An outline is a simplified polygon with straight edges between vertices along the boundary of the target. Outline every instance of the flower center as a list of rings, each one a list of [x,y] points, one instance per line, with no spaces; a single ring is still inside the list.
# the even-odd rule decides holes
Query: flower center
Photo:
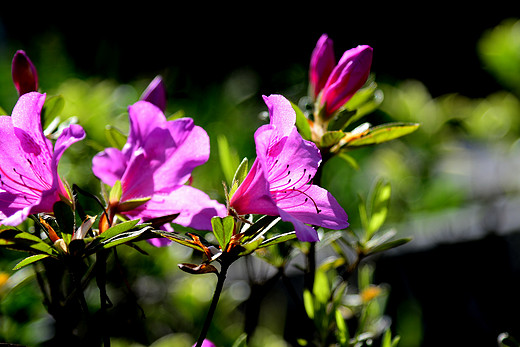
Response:
[[[11,172],[0,167],[0,188],[14,194],[22,195],[27,202],[39,199],[44,191],[50,189],[52,186],[44,179],[42,170],[41,169],[45,167],[45,163],[41,166],[35,166],[30,159],[26,158],[29,165],[30,171],[32,171],[33,175],[20,173],[17,169],[13,167]]]
[[[277,172],[273,177],[269,179],[271,196],[276,203],[285,201],[284,208],[295,208],[304,205],[308,203],[312,203],[317,213],[321,212],[316,202],[307,192],[310,188],[312,184],[312,175],[307,173],[307,169],[304,168],[301,173],[291,172],[289,163],[284,169],[272,170],[279,165],[277,159],[273,164],[269,172]]]

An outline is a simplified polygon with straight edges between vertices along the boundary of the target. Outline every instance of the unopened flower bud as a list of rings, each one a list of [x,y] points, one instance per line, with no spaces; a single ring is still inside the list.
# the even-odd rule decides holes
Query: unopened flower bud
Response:
[[[12,61],[12,78],[19,95],[20,96],[29,92],[37,91],[38,87],[38,78],[37,71],[35,67],[29,58],[23,50],[18,50],[15,54]]]
[[[142,100],[147,101],[153,104],[159,108],[164,112],[166,109],[167,100],[166,89],[163,80],[161,76],[156,76],[148,86],[139,99]]]
[[[320,101],[320,107],[325,107],[324,113],[325,119],[331,116],[338,110],[364,85],[369,75],[372,61],[373,49],[369,46],[365,45],[361,45],[345,52],[335,68],[331,73],[323,89]]]
[[[316,99],[325,85],[330,74],[333,70],[336,64],[333,47],[333,41],[325,34],[323,34],[318,41],[312,53],[311,57],[309,73],[309,95],[315,99]]]

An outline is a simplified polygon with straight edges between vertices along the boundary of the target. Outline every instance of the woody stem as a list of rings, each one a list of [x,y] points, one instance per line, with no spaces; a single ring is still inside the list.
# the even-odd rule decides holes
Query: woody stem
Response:
[[[218,279],[210,306],[201,332],[197,341],[196,347],[201,347],[204,340],[205,339],[212,321],[223,287],[227,275],[227,271],[232,262],[233,261],[227,261],[224,259],[221,264],[221,269],[217,276]]]

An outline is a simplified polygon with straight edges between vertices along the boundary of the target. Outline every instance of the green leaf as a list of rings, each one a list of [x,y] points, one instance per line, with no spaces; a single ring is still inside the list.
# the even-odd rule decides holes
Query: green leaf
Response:
[[[129,231],[121,233],[109,239],[104,240],[102,243],[102,248],[107,249],[126,243],[130,241],[136,241],[136,239],[142,240],[141,239],[145,233],[151,231],[151,227],[144,227],[140,229],[133,231]],[[150,237],[145,237],[142,239],[146,239]]]
[[[121,198],[122,194],[122,189],[121,182],[120,180],[116,180],[116,181],[112,187],[109,194],[109,202],[119,202]]]
[[[144,204],[149,201],[152,197],[148,197],[144,198],[139,198],[128,200],[125,201],[119,204],[118,209],[120,211],[129,211],[134,209]]]
[[[0,246],[4,246],[11,249],[33,253],[42,254],[56,255],[57,251],[51,246],[39,238],[30,233],[21,231],[16,229],[5,229],[0,232]]]
[[[44,104],[41,115],[43,122],[44,128],[54,119],[59,116],[62,111],[64,107],[65,103],[63,96],[59,95],[53,95],[55,96],[50,96],[46,98]]]
[[[27,265],[31,264],[40,260],[46,258],[50,256],[49,254],[36,254],[23,259],[23,260],[16,264],[13,270],[17,270]]]
[[[310,319],[314,319],[315,314],[314,299],[312,294],[309,290],[305,289],[303,293],[304,308],[305,308],[307,314]]]
[[[129,231],[135,227],[139,223],[140,219],[136,219],[116,224],[109,228],[104,232],[93,239],[87,246],[85,250],[85,254],[91,254],[102,248],[105,248],[104,245],[105,244],[115,237],[121,234]],[[141,229],[148,226],[148,224],[140,225]]]
[[[391,187],[390,183],[383,180],[378,180],[376,183],[372,192],[368,207],[369,211],[369,221],[368,226],[366,231],[367,235],[367,241],[371,238],[374,233],[378,231],[385,221],[388,213],[389,204],[391,195]]]
[[[0,115],[8,115],[8,114],[0,105]]]
[[[373,254],[385,251],[394,248],[398,247],[407,243],[411,241],[413,239],[411,238],[401,238],[399,239],[398,239],[383,243],[369,249],[369,254]]]
[[[185,246],[192,248],[198,251],[203,252],[205,251],[203,247],[199,244],[194,242],[192,238],[188,238],[188,236],[183,235],[176,232],[166,232],[158,230],[153,230],[152,232],[173,241]]]
[[[217,142],[220,164],[225,178],[227,182],[233,185],[233,178],[236,173],[235,169],[239,164],[239,159],[237,153],[230,148],[228,141],[226,136],[220,133],[217,138]]]
[[[324,134],[320,140],[320,147],[325,148],[331,147],[337,144],[345,135],[344,131],[338,130],[334,130],[336,131],[329,131]]]
[[[296,114],[296,126],[300,134],[303,138],[307,140],[311,140],[311,131],[309,123],[307,118],[300,108],[295,104],[292,101],[291,104]]]
[[[339,309],[335,309],[335,316],[336,326],[337,328],[335,332],[336,334],[337,339],[340,344],[340,346],[348,346],[349,334],[348,328],[346,324],[345,320]]]
[[[247,347],[247,335],[246,333],[242,333],[235,341],[232,346],[233,347]]]
[[[127,141],[127,135],[123,134],[120,130],[110,125],[106,125],[105,130],[105,135],[111,147],[113,147],[121,150],[123,148]]]
[[[378,144],[392,140],[404,136],[413,132],[419,128],[419,124],[415,123],[390,123],[378,126],[369,129],[367,133],[356,139],[352,139],[343,146],[345,147],[357,147]]]
[[[224,250],[231,239],[233,235],[235,227],[234,220],[234,216],[227,216],[223,218],[219,217],[212,217],[211,221],[213,232],[222,250]]]
[[[337,155],[338,157],[342,159],[354,169],[359,171],[360,167],[356,160],[351,156],[343,152],[339,152]]]
[[[249,167],[248,166],[248,159],[244,158],[236,170],[233,177],[232,182],[231,188],[228,194],[228,198],[231,199],[231,198],[248,174]]]
[[[270,246],[284,242],[295,239],[297,238],[296,234],[294,231],[290,232],[278,235],[263,241],[259,246],[258,248],[262,248]]]
[[[330,299],[331,291],[326,273],[323,271],[318,270],[315,274],[315,280],[313,289],[313,293],[317,301],[325,305]]]

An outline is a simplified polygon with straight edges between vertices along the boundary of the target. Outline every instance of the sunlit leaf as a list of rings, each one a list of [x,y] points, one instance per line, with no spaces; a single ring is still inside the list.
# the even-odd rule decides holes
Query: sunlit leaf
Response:
[[[224,250],[233,235],[235,226],[234,221],[234,216],[227,216],[223,218],[219,217],[212,217],[211,221],[213,232],[222,250]]]
[[[320,147],[325,148],[331,147],[335,145],[345,136],[344,132],[340,130],[335,130],[337,131],[329,131],[325,133],[322,137],[320,141]]]
[[[232,182],[231,188],[228,194],[228,198],[231,199],[231,198],[245,178],[246,178],[249,169],[248,164],[248,159],[244,158],[236,170],[233,177]]]
[[[304,139],[309,140],[311,139],[311,131],[308,119],[307,118],[300,108],[295,104],[291,102],[291,104],[296,114],[296,126],[300,134]]]
[[[377,126],[372,128],[365,134],[359,138],[353,139],[345,144],[344,147],[357,147],[377,144],[393,140],[411,133],[418,129],[419,124],[415,123],[389,123],[383,125]]]
[[[326,272],[318,270],[315,274],[315,278],[313,290],[313,293],[317,301],[324,304],[328,302],[331,294],[331,290],[329,284]]]
[[[314,299],[312,294],[309,290],[305,289],[303,293],[304,308],[309,318],[314,319],[315,314]]]
[[[55,95],[46,97],[42,111],[42,114],[41,114],[44,126],[45,127],[54,119],[59,116],[63,109],[65,105],[65,101],[62,95]]]
[[[36,236],[32,234],[15,229],[5,229],[0,231],[0,246],[4,246],[11,249],[28,252],[40,254],[42,253],[52,255],[56,255],[57,251],[51,246]]]
[[[277,235],[273,237],[263,241],[259,246],[258,248],[262,248],[270,246],[284,242],[295,239],[297,237],[295,232],[294,231],[286,233]]]
[[[127,136],[118,129],[110,125],[106,125],[105,130],[105,135],[111,147],[113,147],[121,150],[123,148],[127,141]]]
[[[349,334],[348,328],[346,324],[345,320],[339,309],[336,309],[334,313],[335,313],[335,319],[337,330],[336,328],[335,334],[336,332],[336,337],[341,347],[342,346],[348,346]]]
[[[367,232],[367,240],[370,239],[373,234],[378,231],[385,221],[388,213],[389,204],[391,195],[391,187],[390,183],[383,180],[378,180],[375,185],[370,198],[368,207],[369,211],[369,221],[366,232]]]
[[[27,265],[31,264],[40,260],[46,258],[50,256],[49,254],[36,254],[23,259],[23,260],[16,264],[13,270],[17,270]]]

